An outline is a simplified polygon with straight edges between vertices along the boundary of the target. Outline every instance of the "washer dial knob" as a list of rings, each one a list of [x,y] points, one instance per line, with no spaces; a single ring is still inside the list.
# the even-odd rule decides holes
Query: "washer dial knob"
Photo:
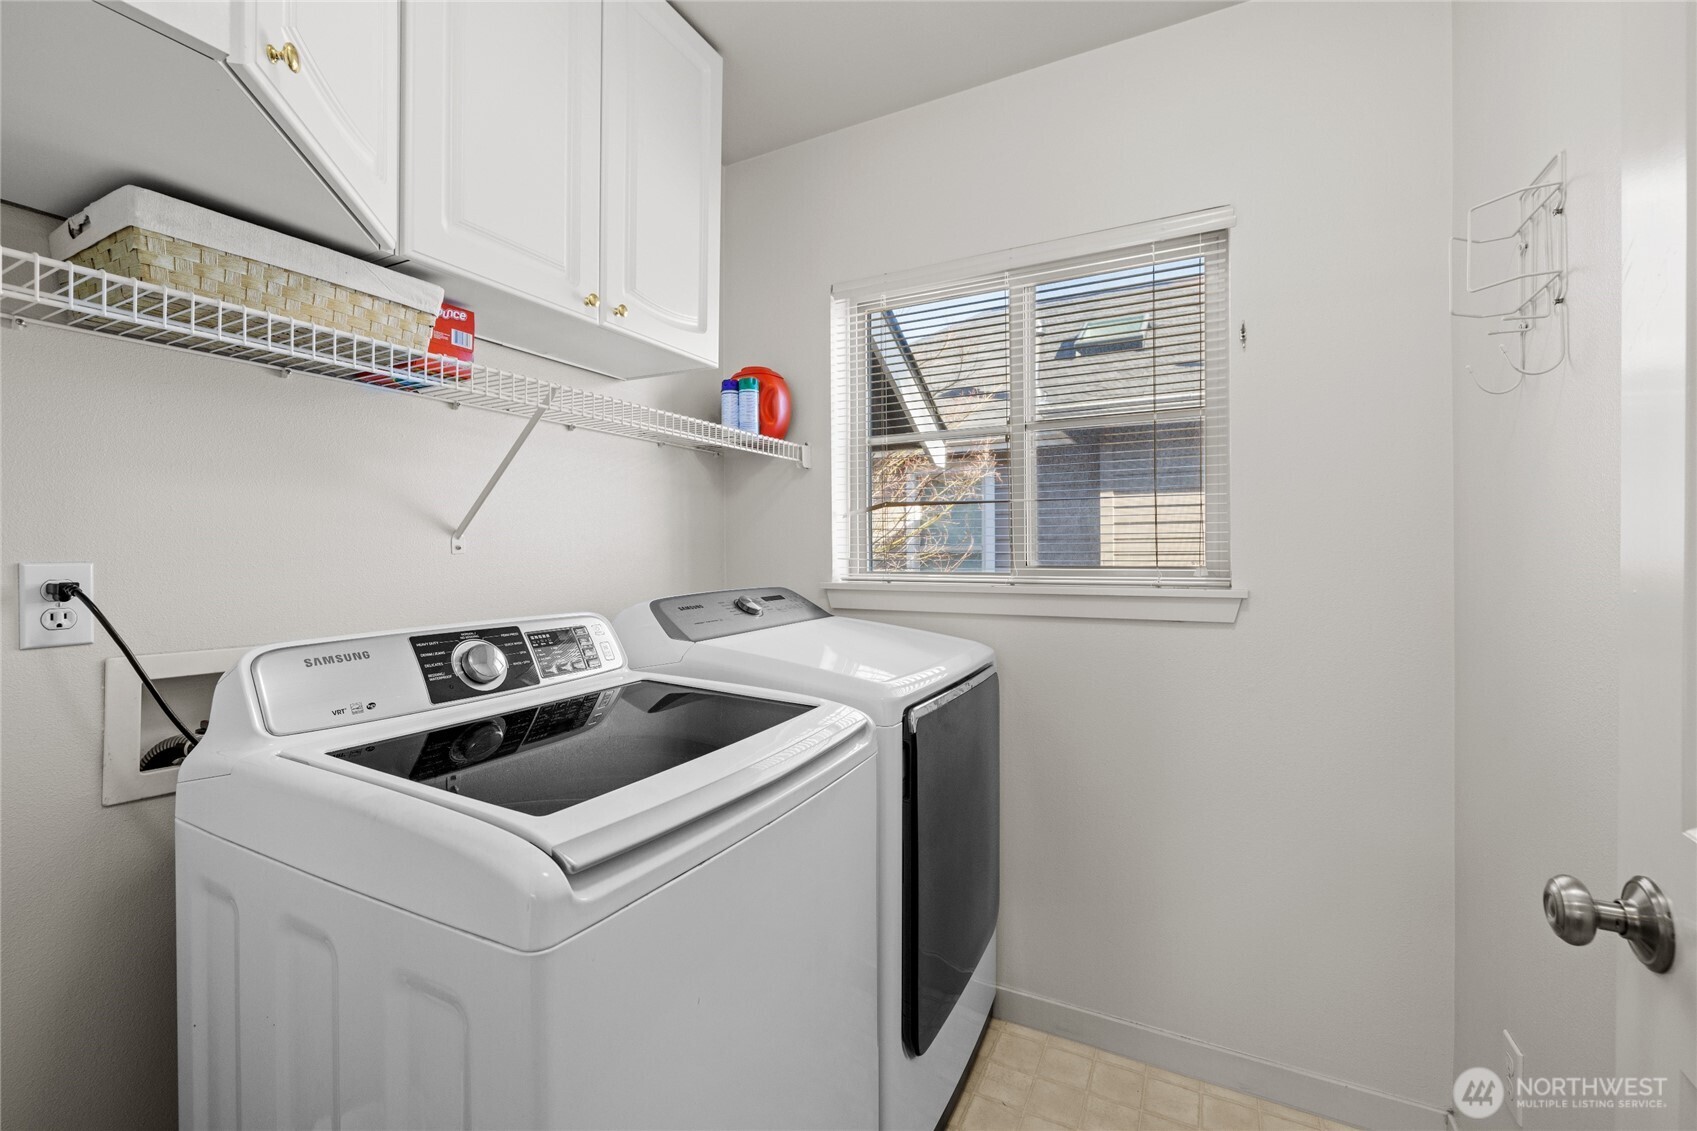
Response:
[[[508,670],[508,660],[501,648],[485,640],[473,639],[459,643],[452,655],[452,667],[456,674],[467,684],[477,690],[488,690],[498,686],[505,680]]]
[[[743,613],[753,616],[761,616],[765,611],[765,605],[755,597],[745,594],[735,598],[734,606]]]

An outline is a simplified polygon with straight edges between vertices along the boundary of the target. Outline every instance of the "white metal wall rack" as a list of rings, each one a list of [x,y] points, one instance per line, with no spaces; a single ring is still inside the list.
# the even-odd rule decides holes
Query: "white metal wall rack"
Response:
[[[1567,192],[1566,156],[1564,150],[1554,155],[1528,184],[1476,204],[1467,210],[1465,234],[1451,238],[1451,312],[1453,316],[1496,323],[1487,336],[1519,338],[1519,362],[1499,342],[1498,349],[1507,365],[1520,376],[1509,388],[1489,388],[1475,380],[1483,392],[1497,394],[1512,392],[1525,377],[1551,373],[1566,360],[1568,349],[1568,267],[1566,222]],[[1491,310],[1461,310],[1456,305],[1454,244],[1463,245],[1462,285],[1465,295],[1492,295]],[[1543,349],[1544,362],[1533,364],[1530,340],[1544,328],[1556,334],[1554,346]],[[1497,267],[1494,278],[1477,262],[1488,258]],[[1512,210],[1516,220],[1512,229],[1503,214]],[[1497,234],[1480,235],[1481,227]]]
[[[452,409],[466,406],[528,418],[522,431],[450,538],[452,551],[461,552],[468,527],[538,423],[546,422],[686,448],[750,453],[810,467],[809,445],[734,430],[708,421],[477,364],[464,364],[347,332],[15,250],[0,248],[0,316],[14,326],[36,323],[224,357],[280,370],[357,382],[442,402]]]

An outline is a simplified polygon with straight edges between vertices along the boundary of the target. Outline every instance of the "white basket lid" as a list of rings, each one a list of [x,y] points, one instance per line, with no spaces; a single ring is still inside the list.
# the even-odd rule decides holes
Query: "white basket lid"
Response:
[[[48,238],[51,256],[64,261],[126,227],[136,227],[268,264],[436,315],[444,299],[443,287],[419,279],[153,191],[131,185],[114,190],[54,227]]]

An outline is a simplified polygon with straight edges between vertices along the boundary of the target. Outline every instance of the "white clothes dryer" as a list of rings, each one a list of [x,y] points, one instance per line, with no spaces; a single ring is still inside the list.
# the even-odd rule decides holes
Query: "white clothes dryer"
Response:
[[[996,927],[999,902],[999,684],[993,651],[981,643],[919,630],[832,615],[788,588],[766,587],[669,597],[628,608],[614,620],[633,666],[662,678],[707,678],[832,699],[866,712],[878,729],[878,788],[880,1125],[887,1129],[930,1131],[944,1119],[988,1021],[996,986]]]

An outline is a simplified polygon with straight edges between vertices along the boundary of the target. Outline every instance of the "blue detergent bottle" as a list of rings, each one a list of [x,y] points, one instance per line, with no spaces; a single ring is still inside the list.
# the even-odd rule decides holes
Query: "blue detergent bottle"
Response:
[[[735,429],[740,427],[739,410],[739,384],[736,379],[728,378],[721,381],[721,418],[720,422],[723,427]]]

